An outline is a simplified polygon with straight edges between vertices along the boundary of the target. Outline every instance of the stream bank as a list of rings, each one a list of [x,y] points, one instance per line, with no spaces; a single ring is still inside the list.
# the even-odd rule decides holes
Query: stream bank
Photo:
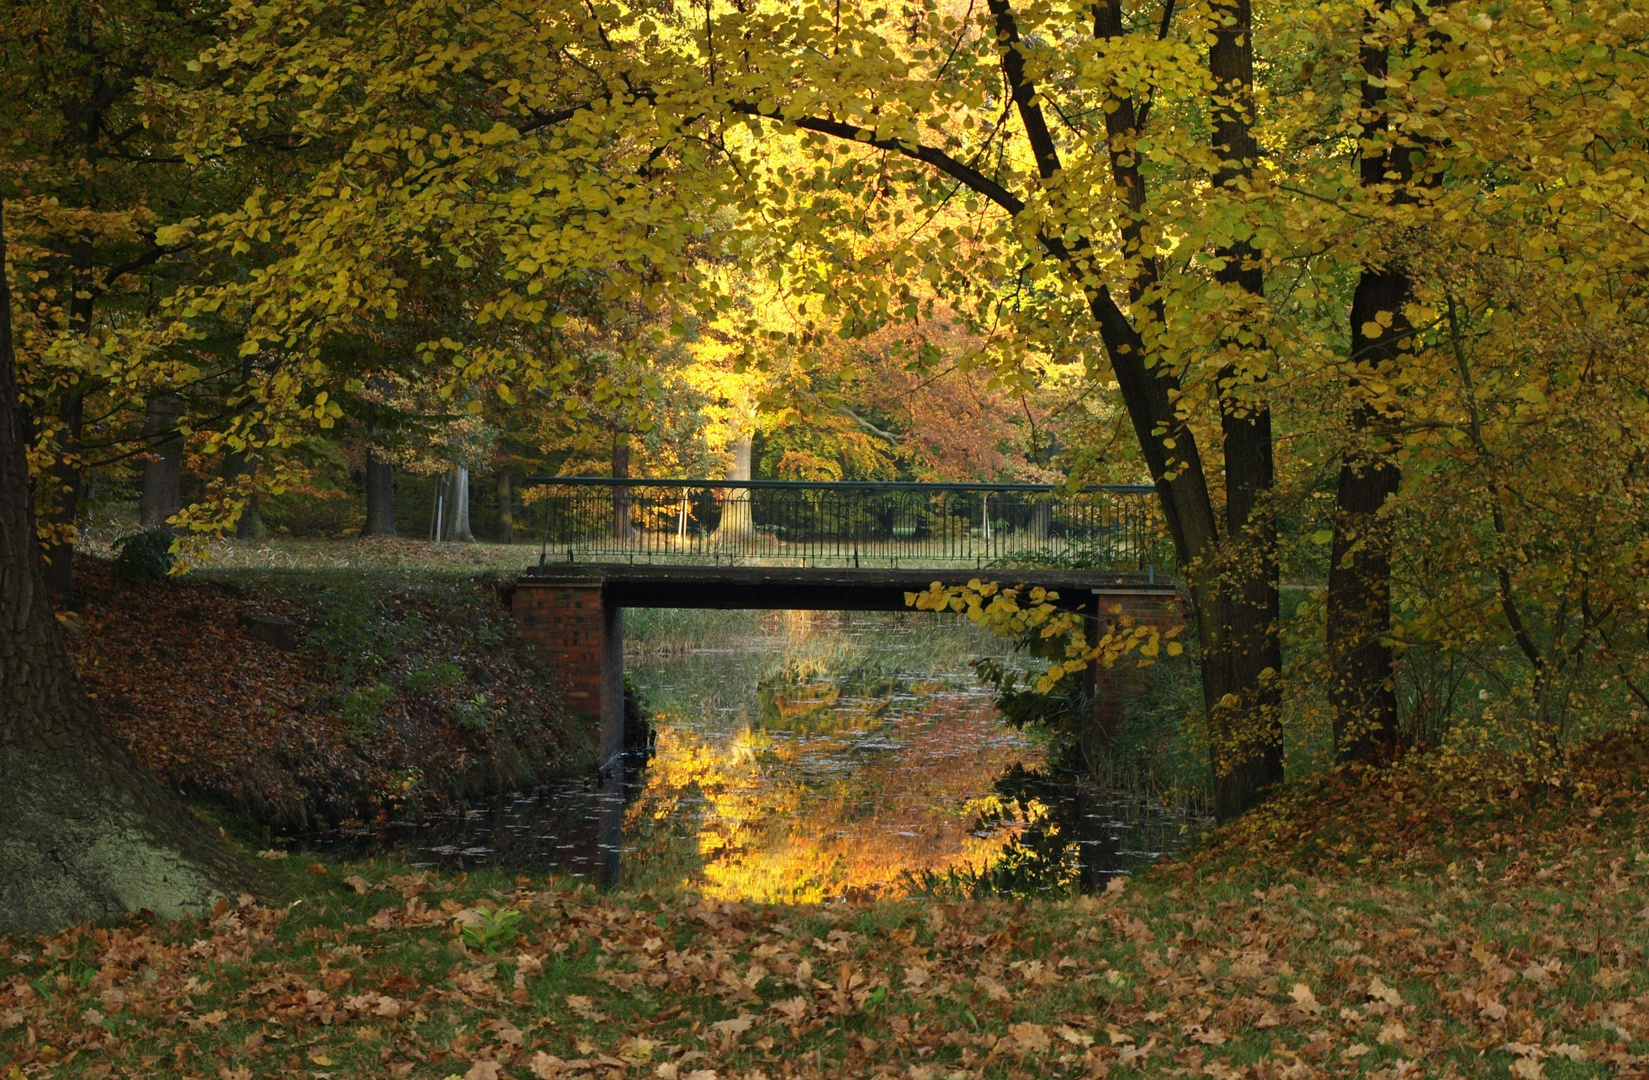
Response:
[[[593,731],[562,708],[546,671],[514,641],[514,625],[491,576],[390,570],[216,570],[177,578],[133,583],[119,580],[106,560],[79,559],[76,566],[81,596],[61,618],[71,655],[106,724],[160,777],[228,826],[266,836],[430,811],[462,801],[588,771],[593,765]]]

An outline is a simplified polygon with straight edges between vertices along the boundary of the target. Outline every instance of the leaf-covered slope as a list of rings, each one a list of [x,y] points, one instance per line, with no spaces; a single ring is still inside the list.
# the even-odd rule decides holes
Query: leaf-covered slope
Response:
[[[289,826],[371,815],[398,802],[471,793],[582,767],[588,754],[581,729],[570,726],[543,673],[512,641],[513,624],[488,581],[385,573],[234,574],[133,586],[116,581],[106,563],[83,564],[85,600],[78,614],[66,618],[74,661],[111,728],[167,783],[247,812],[267,823]],[[253,612],[292,620],[298,627],[298,649],[289,652],[249,637],[240,620]]]

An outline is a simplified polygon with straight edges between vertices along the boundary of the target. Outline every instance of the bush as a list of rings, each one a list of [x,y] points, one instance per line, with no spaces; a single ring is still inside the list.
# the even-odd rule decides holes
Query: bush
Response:
[[[114,542],[113,548],[116,553],[114,563],[116,576],[124,582],[131,583],[164,579],[169,576],[174,564],[173,546],[174,537],[165,529],[153,529],[120,537]]]

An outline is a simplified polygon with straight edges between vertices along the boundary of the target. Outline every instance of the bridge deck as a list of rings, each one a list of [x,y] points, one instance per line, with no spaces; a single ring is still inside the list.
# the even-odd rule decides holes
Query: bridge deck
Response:
[[[857,569],[818,567],[635,565],[631,564],[549,564],[519,579],[519,585],[601,585],[605,602],[620,607],[898,611],[908,610],[906,593],[925,591],[934,580],[953,586],[975,578],[1007,585],[1039,586],[1059,592],[1059,606],[1092,610],[1095,594],[1174,596],[1177,587],[1164,577],[1142,572],[1019,569],[971,570],[948,568]]]

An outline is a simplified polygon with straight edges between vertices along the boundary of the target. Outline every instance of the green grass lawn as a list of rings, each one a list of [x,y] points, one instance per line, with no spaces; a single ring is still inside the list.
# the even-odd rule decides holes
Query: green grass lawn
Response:
[[[1649,845],[1645,765],[1636,741],[1596,747],[1573,784],[1537,789],[1450,788],[1416,769],[1374,778],[1342,773],[1304,785],[1180,859],[1102,895],[1062,900],[959,901],[936,896],[863,904],[761,908],[676,895],[604,893],[526,877],[423,875],[389,863],[326,867],[298,857],[269,861],[288,898],[224,906],[202,922],[81,927],[47,939],[6,941],[0,957],[0,1076],[15,1077],[657,1077],[661,1078],[1189,1076],[1274,1078],[1327,1076],[1626,1077],[1649,1075]]]

